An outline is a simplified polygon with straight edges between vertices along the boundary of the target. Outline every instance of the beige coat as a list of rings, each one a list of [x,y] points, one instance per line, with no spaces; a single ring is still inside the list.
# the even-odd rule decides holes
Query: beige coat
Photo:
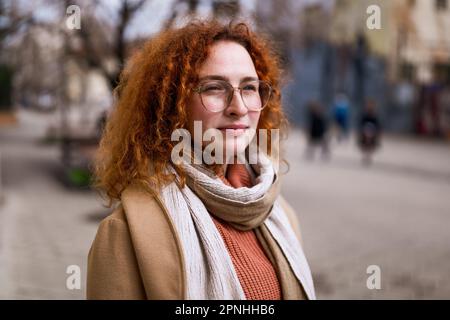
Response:
[[[87,290],[87,299],[140,299],[161,300],[165,299],[182,300],[186,299],[186,288],[185,265],[183,258],[180,241],[168,213],[160,199],[136,187],[129,187],[122,193],[121,202],[117,208],[106,218],[100,224],[95,239],[92,244],[88,257]],[[282,205],[297,236],[301,242],[299,227],[296,215],[291,207],[281,197]]]

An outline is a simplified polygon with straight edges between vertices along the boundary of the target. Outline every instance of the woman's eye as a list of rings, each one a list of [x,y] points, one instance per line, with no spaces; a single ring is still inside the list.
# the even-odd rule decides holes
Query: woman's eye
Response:
[[[225,90],[224,87],[217,85],[208,85],[210,86],[205,86],[203,89],[203,91],[211,92],[214,91],[223,91]]]
[[[220,90],[220,87],[214,86],[209,86],[211,87],[207,87],[206,86],[205,91],[214,90]]]
[[[254,85],[245,85],[243,88],[243,90],[248,91],[257,91],[257,87]]]

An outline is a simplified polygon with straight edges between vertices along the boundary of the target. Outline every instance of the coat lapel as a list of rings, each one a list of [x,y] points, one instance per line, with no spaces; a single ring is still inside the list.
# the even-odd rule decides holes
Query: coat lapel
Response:
[[[186,299],[185,269],[180,242],[174,229],[174,226],[160,200],[141,188],[135,186],[131,186],[122,192],[121,199],[129,226],[132,240],[139,267],[148,299],[152,300],[167,299],[181,300]]]

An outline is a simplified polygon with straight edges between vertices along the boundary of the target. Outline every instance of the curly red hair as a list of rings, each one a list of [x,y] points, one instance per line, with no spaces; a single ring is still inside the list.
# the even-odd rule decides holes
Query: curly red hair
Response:
[[[262,110],[257,129],[280,129],[280,137],[284,138],[288,123],[281,106],[280,80],[281,73],[280,60],[267,38],[252,31],[245,22],[224,24],[214,20],[193,21],[181,28],[163,31],[145,43],[142,48],[133,54],[122,73],[119,84],[115,91],[117,102],[106,124],[96,157],[94,171],[94,186],[106,194],[110,206],[115,201],[120,199],[121,192],[132,183],[137,183],[152,193],[176,178],[165,170],[170,162],[172,149],[177,142],[171,140],[171,134],[176,129],[187,127],[187,106],[188,100],[198,82],[197,71],[207,58],[209,49],[214,42],[221,40],[235,41],[245,47],[252,59],[259,79],[267,81],[273,86],[272,98],[266,108]],[[174,165],[183,185],[185,181],[185,174],[182,168]],[[267,149],[271,150],[271,141],[269,133]]]

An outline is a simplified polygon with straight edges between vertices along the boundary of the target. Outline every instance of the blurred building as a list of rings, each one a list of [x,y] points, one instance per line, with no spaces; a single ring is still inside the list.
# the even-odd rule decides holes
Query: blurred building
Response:
[[[396,35],[392,33],[393,29],[393,11],[394,3],[398,0],[336,0],[329,20],[330,30],[329,36],[330,42],[336,45],[340,45],[344,44],[351,45],[355,43],[358,37],[362,35],[367,39],[371,52],[376,55],[387,56],[389,55],[395,39]],[[367,26],[367,19],[369,16],[367,12],[367,8],[372,5],[377,5],[381,10],[380,21],[381,19],[381,29],[369,29]]]
[[[404,0],[398,1],[396,10],[403,13],[402,19],[396,22],[396,28],[399,35],[396,50],[399,68],[397,74],[397,79],[407,78],[417,84],[417,103],[414,109],[413,120],[415,133],[450,138],[450,35],[448,31],[450,27],[450,7],[448,0]]]
[[[323,44],[321,50],[315,50],[315,56],[322,56],[317,63],[316,74],[323,70],[322,82],[315,87],[322,86],[313,97],[329,105],[330,98],[338,92],[343,92],[353,97],[354,111],[358,112],[358,107],[368,96],[376,99],[384,116],[386,127],[390,130],[441,135],[449,131],[450,125],[448,100],[443,89],[449,83],[450,65],[450,22],[450,10],[448,0],[335,0],[331,12],[327,16],[324,5],[318,2],[303,8],[302,22],[301,27],[305,35],[301,41],[317,42],[324,38],[328,39],[328,46]],[[370,29],[367,24],[370,14],[367,9],[374,4],[380,8],[380,29]],[[307,73],[311,60],[302,62],[298,68]],[[293,59],[299,62],[302,58],[302,54],[297,52]],[[304,97],[296,97],[297,102]]]
[[[448,73],[450,69],[450,32],[450,10],[448,0],[403,0],[398,5],[396,10],[404,12],[404,21],[398,21],[397,26],[398,32],[401,36],[398,47],[400,62],[410,65],[413,69],[413,73],[421,83],[428,83],[434,80],[435,71]]]
[[[450,58],[450,10],[447,0],[336,0],[331,20],[330,37],[331,42],[338,44],[345,43],[353,43],[359,34],[363,34],[367,41],[372,52],[386,57],[390,65],[389,75],[391,80],[397,80],[406,72],[415,77],[421,82],[428,82],[432,81],[434,66],[439,65],[448,65]],[[365,25],[368,15],[366,11],[370,5],[378,5],[381,10],[381,29],[370,29]]]

